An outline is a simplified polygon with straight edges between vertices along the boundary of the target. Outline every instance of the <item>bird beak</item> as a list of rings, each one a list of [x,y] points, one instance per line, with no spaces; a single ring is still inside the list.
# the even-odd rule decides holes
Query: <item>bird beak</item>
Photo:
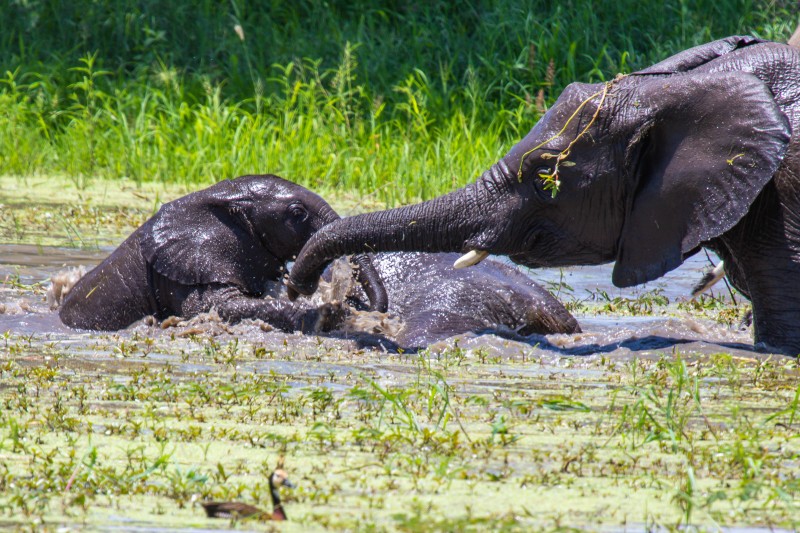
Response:
[[[282,484],[282,485],[288,488],[296,488],[296,485],[291,482],[290,480],[286,479],[285,478]]]

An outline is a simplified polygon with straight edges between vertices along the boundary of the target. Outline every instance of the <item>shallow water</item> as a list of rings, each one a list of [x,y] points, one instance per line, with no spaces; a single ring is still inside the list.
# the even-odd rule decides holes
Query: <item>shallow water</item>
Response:
[[[584,333],[509,339],[496,335],[465,335],[435,343],[422,355],[388,354],[365,348],[347,335],[321,337],[280,333],[254,320],[228,326],[209,314],[166,328],[142,321],[119,333],[81,332],[64,327],[45,301],[46,280],[65,267],[97,265],[112,249],[92,251],[42,246],[0,245],[0,353],[4,353],[0,397],[9,421],[26,432],[18,449],[11,423],[0,431],[4,463],[10,464],[23,503],[42,492],[27,477],[55,479],[45,494],[53,500],[32,516],[44,516],[43,523],[103,531],[216,531],[233,525],[206,519],[198,503],[201,499],[233,499],[266,505],[262,464],[272,467],[283,454],[298,488],[286,496],[291,521],[282,530],[336,529],[355,530],[376,523],[375,530],[419,530],[414,514],[442,523],[431,530],[479,529],[492,521],[510,521],[519,530],[559,529],[568,526],[601,531],[652,531],[655,524],[677,524],[683,514],[673,495],[686,465],[693,464],[710,492],[726,483],[726,499],[695,513],[691,522],[736,532],[777,530],[746,526],[796,523],[763,492],[755,519],[751,493],[739,487],[734,450],[745,450],[778,477],[760,481],[794,496],[797,421],[787,412],[796,394],[797,368],[753,351],[749,333],[680,311],[672,304],[641,316],[586,312],[577,314]],[[561,297],[568,302],[607,292],[608,296],[635,299],[657,288],[672,301],[686,296],[706,264],[696,258],[657,283],[625,291],[610,284],[610,266],[532,272],[541,283],[569,283]],[[634,410],[643,408],[657,427],[671,428],[674,409],[684,417],[676,445],[663,429],[651,443],[653,427],[630,426]],[[95,451],[99,468],[121,487],[113,499],[84,459]],[[20,517],[18,505],[7,515],[11,528],[34,522]],[[86,507],[71,498],[79,486],[91,495]],[[70,464],[57,474],[37,456]],[[683,389],[681,372],[698,387],[695,396]],[[264,524],[240,523],[234,527],[264,531]],[[690,406],[689,397],[703,402],[702,414]],[[717,464],[733,464],[732,471],[716,472]]]
[[[433,352],[457,342],[464,348],[481,349],[495,357],[513,357],[522,350],[533,350],[546,356],[603,354],[624,357],[633,354],[670,351],[677,346],[683,351],[705,354],[723,351],[742,356],[753,356],[752,331],[723,325],[708,319],[691,317],[668,305],[644,316],[628,316],[604,313],[575,312],[584,333],[568,335],[533,335],[524,339],[507,340],[493,335],[468,334],[431,345]],[[43,334],[55,340],[71,341],[75,350],[98,334],[70,330],[60,323],[56,313],[50,310],[43,294],[50,277],[66,268],[81,265],[91,269],[110,253],[111,249],[86,250],[44,246],[0,244],[0,279],[7,280],[0,288],[0,332],[9,330],[21,335]],[[649,284],[628,289],[615,288],[610,282],[613,265],[559,269],[542,269],[528,272],[534,279],[547,286],[564,301],[584,301],[590,304],[602,299],[603,292],[610,298],[638,299],[654,290],[673,302],[688,298],[692,287],[709,266],[704,254],[698,254],[676,270]],[[162,334],[185,336],[195,333],[211,333],[227,337],[242,336],[248,340],[281,343],[287,338],[286,334],[265,330],[259,324],[245,323],[233,326],[200,320],[192,324],[164,329]],[[121,339],[140,332],[159,335],[160,329],[139,324],[119,333]],[[347,350],[360,347],[352,339],[326,339],[334,346]],[[715,289],[726,293],[725,285],[721,283]]]

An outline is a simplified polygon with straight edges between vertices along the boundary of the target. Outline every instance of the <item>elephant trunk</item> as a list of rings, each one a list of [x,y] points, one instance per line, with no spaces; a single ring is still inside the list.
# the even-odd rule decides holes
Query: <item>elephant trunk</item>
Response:
[[[487,185],[486,179],[448,194],[423,203],[382,211],[358,215],[335,221],[318,232],[308,241],[299,255],[290,274],[288,284],[300,293],[311,294],[316,290],[319,277],[328,264],[335,258],[348,254],[383,251],[459,252],[466,249],[489,250],[494,240],[481,233],[484,228],[491,227],[487,219],[490,204],[482,201],[493,187]]]
[[[370,301],[370,310],[374,311],[385,312],[388,310],[388,295],[379,274],[370,257],[366,254],[358,254],[353,257],[352,262],[357,266],[357,278]],[[322,220],[325,225],[331,224],[342,219],[334,210],[329,208],[327,212],[323,213]],[[290,299],[294,299],[297,295],[290,285],[288,292]]]

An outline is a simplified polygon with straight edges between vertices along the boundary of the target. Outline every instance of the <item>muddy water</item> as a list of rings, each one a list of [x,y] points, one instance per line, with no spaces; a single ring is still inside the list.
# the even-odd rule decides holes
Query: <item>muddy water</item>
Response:
[[[95,266],[111,249],[94,251],[0,244],[0,350],[20,373],[6,372],[0,398],[5,407],[29,395],[37,407],[6,409],[42,448],[41,457],[59,448],[80,458],[96,447],[100,463],[133,491],[139,481],[127,469],[126,450],[142,450],[144,469],[168,449],[171,464],[146,482],[152,490],[167,486],[174,472],[208,473],[209,480],[192,497],[227,495],[212,472],[241,472],[230,485],[264,486],[258,464],[277,460],[278,435],[286,440],[286,458],[299,487],[287,501],[292,521],[280,529],[304,532],[334,516],[332,529],[355,530],[374,522],[377,530],[398,530],[396,519],[420,500],[432,519],[463,516],[465,501],[484,526],[487,517],[519,516],[519,530],[559,529],[566,525],[601,531],[648,531],[655,529],[630,510],[644,509],[664,524],[677,524],[682,511],[670,498],[680,481],[677,459],[656,446],[632,448],[617,442],[624,419],[608,403],[627,401],[628,370],[660,366],[659,355],[679,351],[684,361],[723,351],[743,360],[764,358],[752,350],[750,334],[681,313],[673,304],[644,317],[585,312],[577,314],[585,333],[510,340],[494,335],[467,335],[434,344],[430,356],[389,355],[362,349],[354,339],[283,334],[251,320],[231,326],[206,315],[165,329],[142,322],[118,333],[81,332],[64,327],[45,301],[45,281],[66,267]],[[735,428],[730,433],[717,429],[726,444],[715,443],[690,426],[692,458],[701,447],[715,447],[706,456],[720,463],[734,462],[727,450],[757,449],[759,462],[771,450],[765,471],[779,472],[777,484],[793,477],[797,462],[788,435],[796,435],[796,423],[775,424],[782,444],[738,432],[737,419],[759,421],[784,409],[796,391],[796,370],[781,376],[788,386],[773,378],[748,379],[744,390],[723,387],[719,373],[703,374],[700,395],[713,422],[698,420],[692,424]],[[96,497],[82,516],[75,506],[59,511],[68,488],[52,495],[50,524],[104,531],[214,531],[232,525],[205,520],[200,506],[164,494],[117,497],[113,505]],[[637,298],[657,288],[672,301],[687,294],[706,264],[695,259],[655,285],[624,291],[610,286],[610,267],[535,272],[535,278],[547,284],[567,283],[562,300],[590,298],[600,290],[612,297]],[[378,404],[376,391],[399,388],[414,394],[405,403],[431,436],[444,438],[430,406],[456,404],[448,431],[477,443],[494,443],[494,422],[507,422],[516,443],[446,448],[399,424],[390,403],[378,410],[362,411]],[[67,399],[64,419],[82,422],[69,431],[51,431],[45,423],[58,398],[78,398],[88,393],[84,412],[76,399]],[[2,458],[23,481],[37,461],[32,454],[12,453],[7,436]],[[436,485],[435,474],[416,474],[417,456],[433,464],[454,465],[446,485]],[[58,377],[46,394],[26,384],[42,367],[58,370]],[[577,476],[558,464],[567,457],[578,457],[587,475]],[[312,406],[323,390],[333,393],[331,406],[314,415]],[[723,515],[731,523],[751,523],[752,496],[746,496],[747,515]],[[221,401],[237,390],[245,394],[247,408]],[[352,443],[355,433],[379,435],[365,445]],[[776,528],[726,527],[726,531],[789,531]],[[285,385],[285,392],[265,394],[265,382]],[[90,472],[76,469],[71,475],[89,486]],[[332,430],[330,445],[318,440],[320,427]],[[663,370],[646,378],[664,387]],[[494,480],[475,493],[475,482],[489,476]],[[347,394],[356,389],[369,392],[369,401]],[[265,525],[241,523],[236,527],[264,531]],[[705,469],[708,486],[724,486]],[[643,478],[665,481],[646,487],[637,484]],[[235,498],[250,502],[254,496],[247,490]],[[372,494],[387,495],[379,504],[373,503]],[[722,526],[702,515],[694,520]],[[39,489],[22,493],[31,501]],[[734,438],[753,441],[737,447]],[[790,523],[777,510],[778,523]],[[633,357],[658,361],[626,362]],[[440,349],[457,345],[467,351]],[[578,405],[588,410],[562,411]],[[223,435],[218,428],[236,429]],[[3,332],[13,332],[4,344]]]
[[[481,349],[492,357],[512,357],[523,351],[534,351],[542,356],[585,355],[599,354],[619,356],[670,351],[674,348],[684,352],[713,353],[723,351],[749,357],[754,355],[751,330],[723,325],[708,319],[691,317],[674,306],[660,307],[651,315],[631,316],[592,312],[592,305],[604,299],[603,292],[610,298],[640,299],[654,290],[672,302],[688,298],[691,288],[709,264],[703,254],[698,254],[678,269],[653,283],[630,289],[618,289],[610,283],[612,265],[563,269],[545,269],[529,272],[534,279],[549,286],[565,302],[583,301],[589,305],[589,311],[575,312],[584,333],[569,335],[534,335],[524,339],[509,340],[491,335],[461,335],[457,341],[464,348]],[[44,295],[50,278],[68,267],[93,267],[111,252],[110,248],[92,251],[44,246],[0,244],[0,280],[7,280],[0,288],[0,332],[9,331],[24,335],[45,335],[49,338],[72,341],[78,347],[98,335],[71,330],[61,324],[55,312],[50,310]],[[196,333],[208,333],[282,345],[289,336],[293,342],[317,343],[318,339],[304,339],[271,331],[262,324],[250,323],[228,326],[217,321],[200,319],[165,329],[139,324],[120,333],[121,338],[141,333],[186,336]],[[345,350],[359,349],[360,345],[345,334],[336,334],[324,342]],[[434,351],[454,344],[455,338],[430,346]],[[724,284],[718,284],[717,291],[726,295]]]

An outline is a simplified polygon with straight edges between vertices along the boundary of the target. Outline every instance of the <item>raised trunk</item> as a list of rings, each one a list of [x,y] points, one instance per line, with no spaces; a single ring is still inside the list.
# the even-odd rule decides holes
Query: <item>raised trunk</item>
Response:
[[[489,210],[488,206],[477,200],[485,195],[476,191],[488,189],[483,179],[479,182],[426,202],[389,210],[358,215],[336,221],[328,225],[311,238],[301,252],[289,276],[289,286],[304,294],[312,294],[316,289],[319,277],[328,264],[335,258],[345,255],[369,252],[388,251],[460,252],[468,248],[485,249],[481,232],[487,225],[482,212]]]

